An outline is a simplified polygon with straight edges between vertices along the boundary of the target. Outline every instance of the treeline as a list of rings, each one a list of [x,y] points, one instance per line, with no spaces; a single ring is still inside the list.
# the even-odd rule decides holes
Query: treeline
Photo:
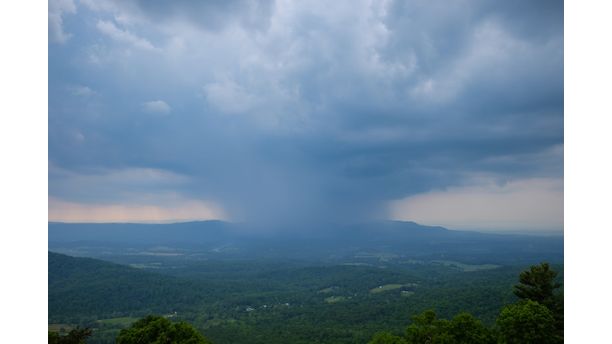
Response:
[[[474,316],[465,312],[459,314],[450,320],[437,318],[435,311],[428,310],[412,318],[412,322],[406,329],[404,335],[399,335],[388,332],[379,332],[370,340],[369,344],[419,344],[423,343],[438,344],[487,344],[500,343],[533,344],[552,344],[563,343],[564,322],[563,317],[563,292],[556,292],[562,285],[556,281],[557,272],[551,270],[549,264],[543,263],[522,272],[519,277],[519,284],[515,285],[513,290],[519,301],[502,308],[494,326],[490,327],[486,326]]]
[[[185,322],[172,322],[164,317],[158,316],[150,315],[133,323],[129,328],[121,330],[115,341],[118,344],[210,344],[210,341],[207,339],[189,324]],[[71,330],[67,335],[60,335],[55,332],[49,332],[48,337],[49,344],[86,344],[88,339],[92,334],[92,330],[88,328],[79,328]]]

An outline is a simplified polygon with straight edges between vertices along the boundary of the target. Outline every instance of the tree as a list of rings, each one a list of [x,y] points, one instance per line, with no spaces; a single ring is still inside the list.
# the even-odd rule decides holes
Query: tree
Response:
[[[412,317],[412,324],[407,327],[406,332],[406,338],[408,343],[440,343],[440,337],[447,332],[449,322],[446,320],[437,319],[435,311],[431,310],[427,310],[420,314]]]
[[[406,330],[406,338],[408,343],[454,344],[487,344],[496,342],[490,330],[471,314],[464,312],[457,315],[450,321],[443,319],[437,319],[434,310],[428,310],[419,315],[413,317],[413,322]]]
[[[210,344],[210,342],[192,327],[190,324],[183,322],[174,323],[163,317],[151,315],[137,321],[129,328],[121,330],[116,340],[116,344]]]
[[[454,317],[451,321],[448,327],[448,336],[452,343],[479,344],[495,343],[494,337],[490,330],[481,323],[482,322],[467,312],[462,312]]]
[[[563,338],[559,337],[555,329],[555,320],[551,311],[543,305],[531,300],[526,300],[515,304],[504,307],[501,312],[496,322],[499,330],[499,342],[510,344],[546,344],[563,343]]]
[[[553,305],[558,301],[554,291],[562,285],[555,281],[558,272],[550,269],[549,263],[542,263],[538,265],[531,266],[529,270],[524,271],[520,273],[519,278],[520,284],[514,286],[514,294],[521,299],[533,300],[550,308]]]
[[[549,263],[542,263],[538,265],[531,266],[529,270],[521,272],[519,279],[520,284],[514,286],[514,294],[523,300],[530,300],[535,301],[546,307],[551,311],[555,321],[556,335],[562,338],[564,329],[564,320],[563,293],[555,293],[555,290],[561,287],[560,283],[556,282],[557,272],[550,269]]]
[[[77,327],[69,332],[67,335],[63,336],[55,332],[48,331],[48,344],[82,344],[86,343],[87,338],[92,335],[92,330],[89,328],[81,328]]]
[[[407,344],[406,340],[403,338],[399,336],[394,335],[388,332],[378,332],[380,333],[376,333],[368,343],[369,344]]]
[[[451,320],[437,319],[436,314],[433,310],[428,310],[412,318],[412,324],[406,328],[405,337],[405,344],[490,344],[494,343],[517,344],[552,344],[563,343],[563,294],[554,292],[560,287],[560,283],[554,282],[558,272],[553,271],[546,262],[522,272],[519,277],[520,284],[515,286],[514,292],[521,300],[502,309],[496,321],[497,328],[491,329],[485,326],[477,319],[468,313],[460,313]],[[401,343],[402,338],[383,332],[373,337],[369,344],[394,344]]]

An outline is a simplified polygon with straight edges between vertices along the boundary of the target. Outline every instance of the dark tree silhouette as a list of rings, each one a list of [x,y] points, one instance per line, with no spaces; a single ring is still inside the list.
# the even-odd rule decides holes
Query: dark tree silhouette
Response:
[[[92,329],[88,328],[79,328],[77,327],[69,332],[67,335],[61,335],[56,332],[48,331],[48,344],[82,344],[86,343],[86,339],[92,335]]]

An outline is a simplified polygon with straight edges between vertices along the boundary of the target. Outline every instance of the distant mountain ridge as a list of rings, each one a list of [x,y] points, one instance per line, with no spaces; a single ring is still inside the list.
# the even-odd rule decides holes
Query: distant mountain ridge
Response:
[[[314,229],[305,226],[284,231],[262,231],[245,224],[239,224],[220,221],[201,221],[165,224],[99,223],[49,223],[49,248],[60,249],[80,246],[126,248],[144,248],[158,246],[217,253],[219,257],[234,256],[245,258],[262,257],[318,259],[332,257],[337,258],[353,256],[359,252],[383,252],[408,257],[433,259],[460,258],[464,261],[494,261],[498,262],[547,260],[563,262],[563,236],[544,237],[496,234],[449,230],[442,227],[424,226],[413,222],[387,221],[345,225],[321,224]]]

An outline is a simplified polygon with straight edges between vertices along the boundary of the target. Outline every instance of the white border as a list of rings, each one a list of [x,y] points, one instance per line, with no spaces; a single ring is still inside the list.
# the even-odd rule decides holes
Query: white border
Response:
[[[1,230],[0,247],[0,269],[2,273],[0,321],[3,325],[2,342],[47,343],[47,337],[47,133],[47,79],[48,75],[47,46],[47,7],[45,2],[13,1],[0,4],[0,45],[2,52],[0,56],[0,195],[0,226]]]
[[[565,156],[565,337],[566,343],[595,343],[609,340],[610,287],[611,283],[608,273],[612,249],[610,220],[612,216],[610,197],[611,193],[612,129],[611,123],[612,79],[612,51],[610,35],[612,28],[610,23],[611,3],[606,1],[568,1],[565,5]]]

